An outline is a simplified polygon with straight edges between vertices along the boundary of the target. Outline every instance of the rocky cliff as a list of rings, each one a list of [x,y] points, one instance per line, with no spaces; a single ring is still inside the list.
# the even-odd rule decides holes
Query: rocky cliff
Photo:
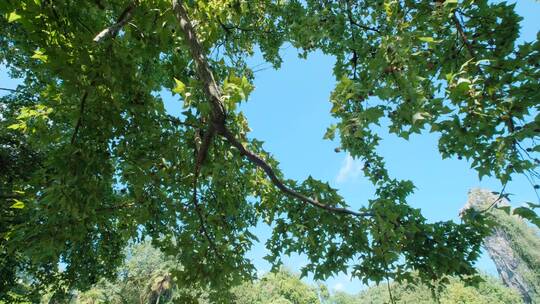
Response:
[[[488,211],[488,215],[497,223],[491,235],[485,239],[484,246],[493,261],[502,280],[508,286],[514,288],[521,294],[525,303],[540,303],[540,237],[537,230],[529,226],[524,220],[517,216],[508,214],[501,210],[493,208]],[[509,202],[505,198],[499,199],[499,195],[488,190],[482,189],[474,189],[469,192],[467,203],[463,209],[473,208],[477,210],[486,210],[492,203],[496,207],[509,206]]]

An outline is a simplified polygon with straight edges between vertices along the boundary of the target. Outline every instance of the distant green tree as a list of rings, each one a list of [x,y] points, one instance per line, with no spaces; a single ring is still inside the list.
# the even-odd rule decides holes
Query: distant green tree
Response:
[[[102,279],[89,290],[78,294],[75,301],[76,303],[85,304],[110,303],[110,304],[145,303],[170,303],[174,294],[173,290],[178,289],[174,285],[172,281],[170,270],[173,266],[173,260],[167,257],[157,249],[151,246],[150,242],[143,242],[143,243],[131,246],[126,251],[127,258],[125,262],[119,269],[118,279],[114,280]],[[176,294],[181,294],[177,290]]]
[[[357,304],[359,300],[357,299],[359,298],[355,296],[341,291],[336,292],[336,293],[326,300],[325,304]]]
[[[299,276],[283,269],[275,273],[269,273],[253,283],[249,282],[243,284],[233,289],[234,299],[234,303],[239,304],[315,304],[320,302],[317,288],[308,285],[300,280]]]
[[[84,292],[80,292],[70,301],[74,304],[142,304],[193,303],[202,304],[209,303],[207,297],[210,292],[203,287],[197,290],[183,288],[174,282],[174,270],[182,266],[174,264],[176,259],[167,256],[147,242],[130,246],[126,251],[127,260],[119,267],[118,279],[114,280],[102,279],[90,289]],[[317,289],[302,282],[298,276],[284,269],[283,269],[275,273],[268,273],[260,279],[253,282],[246,282],[230,291],[223,303],[250,304],[311,304],[320,303]],[[45,298],[43,302],[48,302],[50,298]]]
[[[394,302],[399,303],[430,304],[434,303],[449,304],[500,304],[523,303],[517,292],[501,284],[501,282],[489,276],[483,276],[484,282],[480,283],[477,287],[465,286],[463,282],[456,278],[450,278],[448,286],[434,298],[429,286],[422,284],[417,285],[402,283],[391,283],[390,288]],[[328,300],[326,304],[375,304],[392,303],[387,284],[382,284],[368,289],[356,296],[352,296],[344,293],[337,293]]]

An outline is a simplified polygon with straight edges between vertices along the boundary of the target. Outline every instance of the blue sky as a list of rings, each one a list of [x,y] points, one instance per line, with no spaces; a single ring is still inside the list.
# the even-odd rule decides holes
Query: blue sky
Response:
[[[265,141],[264,147],[280,162],[280,168],[287,178],[302,180],[311,175],[315,178],[330,182],[353,208],[358,208],[373,196],[373,188],[361,173],[362,164],[343,153],[333,152],[339,143],[321,139],[326,129],[333,121],[329,114],[331,105],[328,100],[335,83],[332,73],[334,58],[318,53],[311,54],[306,60],[297,58],[297,52],[291,47],[284,47],[281,51],[284,61],[280,70],[265,69],[256,73],[255,89],[248,102],[242,105],[241,109],[248,118],[252,131],[250,136]],[[413,135],[409,141],[385,135],[379,151],[385,157],[389,171],[394,177],[413,180],[418,189],[409,199],[410,205],[422,209],[424,215],[431,221],[448,220],[458,220],[458,210],[466,203],[468,189],[478,187],[487,188],[497,191],[501,189],[500,183],[492,179],[479,180],[476,174],[465,160],[450,159],[442,160],[437,148],[437,134]],[[533,41],[539,29],[540,3],[532,0],[522,0],[517,3],[517,12],[526,19],[522,22],[521,40]],[[512,201],[518,205],[522,202],[538,200],[531,186],[524,177],[518,176],[507,185],[506,191],[513,194]],[[250,256],[261,273],[271,268],[262,258],[266,253],[263,244],[270,232],[268,227],[261,226],[256,228],[256,233],[261,241],[253,250]],[[331,289],[355,293],[363,288],[358,280],[352,280],[344,274],[326,281]],[[8,77],[5,67],[0,64],[0,87],[14,88],[18,82]],[[164,93],[167,110],[177,114],[181,107],[180,100]],[[485,254],[478,263],[478,267],[488,273],[497,274],[494,265]],[[302,257],[295,256],[285,259],[285,266],[296,271],[306,260]],[[259,55],[251,59],[252,67],[264,62]]]

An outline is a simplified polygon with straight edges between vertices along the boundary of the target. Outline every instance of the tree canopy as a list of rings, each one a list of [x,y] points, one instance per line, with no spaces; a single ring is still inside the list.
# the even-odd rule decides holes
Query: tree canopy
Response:
[[[301,253],[310,261],[302,270],[320,280],[350,268],[354,276],[364,281],[407,280],[413,270],[426,282],[449,275],[472,275],[483,237],[489,232],[489,222],[480,212],[468,211],[459,224],[450,221],[431,223],[406,201],[414,189],[413,181],[394,179],[377,151],[381,129],[407,139],[412,133],[431,132],[439,134],[439,150],[443,157],[467,158],[480,176],[494,176],[505,184],[517,173],[537,178],[539,121],[540,41],[517,43],[520,18],[511,4],[484,1],[334,0],[257,0],[132,0],[94,1],[5,0],[0,3],[0,60],[8,66],[11,76],[24,79],[22,84],[0,99],[0,277],[0,295],[9,295],[8,290],[17,286],[17,272],[30,275],[33,287],[59,291],[88,287],[101,277],[114,276],[127,242],[148,237],[166,254],[175,256],[182,266],[172,273],[181,285],[206,285],[219,292],[254,275],[255,269],[246,254],[257,239],[250,231],[260,220],[274,228],[267,245],[269,262],[278,267],[282,254]],[[358,209],[352,209],[328,183],[311,178],[301,181],[289,180],[279,170],[278,162],[258,139],[249,137],[249,123],[237,106],[248,99],[255,75],[245,61],[258,48],[266,61],[278,69],[281,62],[279,47],[290,43],[303,56],[317,49],[336,58],[334,74],[338,82],[331,96],[331,114],[338,122],[328,128],[325,138],[339,140],[341,149],[364,162],[363,173],[376,186],[375,196]],[[177,117],[165,112],[161,91],[177,93],[184,111]],[[522,213],[538,219],[531,206]]]

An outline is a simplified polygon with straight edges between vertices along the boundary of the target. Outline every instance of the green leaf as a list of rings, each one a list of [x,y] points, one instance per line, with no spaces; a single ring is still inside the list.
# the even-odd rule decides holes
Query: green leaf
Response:
[[[41,50],[39,49],[35,51],[33,56],[31,56],[31,58],[36,59],[45,63],[48,61],[48,56],[44,54],[45,53]]]
[[[540,208],[540,204],[533,203],[531,202],[526,203],[528,204],[531,209],[533,209]]]
[[[426,112],[418,112],[414,114],[412,118],[413,123],[416,123],[417,121],[424,120],[430,117],[430,114]]]
[[[15,12],[11,12],[10,14],[9,12],[7,19],[8,19],[8,23],[10,23],[14,22],[22,17]]]
[[[186,85],[181,81],[175,78],[174,79],[176,85],[173,89],[172,91],[175,93],[179,94],[183,96],[185,93],[186,89]]]
[[[418,39],[421,41],[430,43],[434,42],[434,39],[431,37],[419,37]]]
[[[514,215],[518,215],[525,219],[529,220],[532,223],[540,228],[540,218],[534,211],[529,208],[525,207],[519,207],[514,209],[513,213]]]
[[[6,128],[13,130],[26,130],[27,126],[25,122],[21,121],[21,122],[10,125]]]
[[[25,206],[24,202],[21,201],[17,199],[13,199],[14,203],[15,202],[14,204],[10,206],[10,208],[17,209],[23,209]]]
[[[334,124],[329,127],[328,127],[326,132],[323,138],[323,139],[327,139],[332,140],[335,138],[335,135],[337,127],[335,124]]]

